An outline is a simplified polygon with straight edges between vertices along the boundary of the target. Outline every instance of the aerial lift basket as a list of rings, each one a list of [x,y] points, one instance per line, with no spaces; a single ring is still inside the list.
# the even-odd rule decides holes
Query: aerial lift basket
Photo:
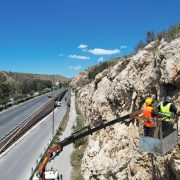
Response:
[[[166,153],[178,143],[178,117],[174,117],[173,119],[174,119],[172,123],[167,123],[163,118],[157,120],[157,124],[156,127],[152,128],[144,128],[144,123],[143,121],[139,121],[139,150],[142,151],[151,153],[156,154],[162,155]]]

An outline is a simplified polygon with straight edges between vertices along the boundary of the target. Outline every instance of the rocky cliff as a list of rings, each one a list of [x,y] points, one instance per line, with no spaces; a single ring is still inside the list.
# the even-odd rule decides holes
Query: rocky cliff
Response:
[[[167,95],[170,95],[174,97],[174,102],[180,111],[180,38],[177,38],[170,42],[162,41],[154,41],[142,49],[136,54],[127,58],[123,58],[114,66],[104,71],[96,76],[94,81],[85,85],[86,86],[76,87],[84,77],[79,76],[70,84],[77,89],[77,101],[80,109],[88,123],[94,121],[101,119],[106,119],[110,120],[136,110],[142,107],[146,97],[153,97],[158,100]],[[82,164],[82,172],[85,179],[98,179],[102,180],[117,179],[151,179],[153,175],[160,179],[180,178],[180,155],[179,144],[165,156],[156,156],[152,163],[151,156],[147,153],[143,153],[138,150],[138,128],[136,123],[132,123],[128,126],[121,124],[117,124],[112,127],[107,128],[93,135],[89,139],[89,143],[84,156]],[[157,170],[152,171],[152,167]],[[152,174],[152,172],[156,172],[156,174]],[[86,73],[83,73],[85,78]]]

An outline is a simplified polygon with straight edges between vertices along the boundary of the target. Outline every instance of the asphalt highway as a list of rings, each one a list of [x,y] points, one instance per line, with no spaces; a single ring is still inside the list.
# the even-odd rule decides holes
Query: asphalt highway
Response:
[[[36,125],[27,133],[8,149],[0,155],[0,179],[5,180],[27,180],[31,177],[32,168],[34,168],[36,164],[36,161],[40,158],[40,154],[47,148],[48,144],[52,138],[52,113],[51,113]],[[55,131],[58,127],[61,121],[66,112],[67,108],[67,101],[65,101],[66,93],[65,97],[62,99],[62,103],[61,107],[57,107],[54,114],[54,121]]]
[[[21,123],[35,111],[38,109],[50,100],[51,99],[47,97],[52,94],[51,92],[30,100],[20,105],[18,105],[0,113],[0,139],[1,139],[7,134],[11,131],[17,126]],[[62,91],[63,89],[58,90],[54,91],[54,95],[58,94],[57,93]]]

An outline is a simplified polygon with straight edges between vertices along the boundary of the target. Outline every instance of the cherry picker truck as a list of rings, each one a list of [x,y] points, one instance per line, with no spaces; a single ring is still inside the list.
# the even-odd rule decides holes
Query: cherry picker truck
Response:
[[[144,121],[148,121],[144,117],[134,116],[133,117],[133,112],[132,114],[128,114],[119,118],[109,121],[105,120],[101,120],[93,124],[88,125],[78,131],[73,133],[69,136],[63,140],[59,142],[59,144],[53,147],[49,148],[42,161],[37,168],[36,175],[37,173],[40,180],[45,180],[45,169],[48,162],[52,160],[57,156],[58,156],[65,146],[75,142],[75,141],[79,139],[93,134],[93,133],[112,125],[116,124],[117,123],[124,123],[129,124],[131,121],[130,117],[131,118],[139,120],[139,126],[142,125],[142,128],[138,128],[140,129],[139,134],[139,149],[142,151],[163,155],[164,154],[177,144],[178,140],[178,125],[177,120],[178,122],[178,116],[176,116],[174,123],[175,124],[173,129],[174,129],[172,133],[166,137],[162,137],[161,132],[162,134],[162,128],[161,121],[159,121],[157,128],[159,131],[159,136],[157,137],[149,137],[145,136],[142,134]],[[149,142],[148,145],[147,144],[150,140],[151,144]]]

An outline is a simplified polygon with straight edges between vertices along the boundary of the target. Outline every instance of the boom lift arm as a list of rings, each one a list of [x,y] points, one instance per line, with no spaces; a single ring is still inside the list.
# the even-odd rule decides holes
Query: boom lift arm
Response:
[[[77,131],[69,136],[63,140],[59,142],[59,144],[53,147],[49,148],[49,149],[45,155],[42,162],[40,164],[37,169],[37,171],[39,175],[41,180],[44,180],[44,176],[45,168],[48,162],[56,157],[62,151],[64,147],[74,142],[79,139],[93,134],[93,133],[105,128],[109,126],[113,125],[117,123],[129,123],[129,121],[124,121],[130,118],[137,119],[135,120],[149,121],[148,119],[142,116],[137,116],[139,113],[139,111],[137,111],[132,113],[110,121],[104,120],[99,121],[93,124],[86,126],[78,131]],[[180,114],[180,112],[178,112],[177,115],[178,117]],[[161,120],[162,122],[162,119]]]
[[[92,135],[93,133],[98,131],[107,127],[115,124],[118,123],[126,122],[125,120],[131,117],[131,114],[128,114],[126,115],[108,122],[105,120],[98,121],[98,122],[92,125],[89,125],[74,133],[73,133],[69,136],[63,140],[59,142],[59,144],[55,146],[50,148],[45,155],[42,162],[40,164],[37,169],[37,171],[39,175],[41,180],[45,179],[44,178],[44,174],[45,168],[48,162],[56,157],[62,151],[64,147],[70,144],[75,142],[77,140],[81,138],[85,137],[89,135]]]

